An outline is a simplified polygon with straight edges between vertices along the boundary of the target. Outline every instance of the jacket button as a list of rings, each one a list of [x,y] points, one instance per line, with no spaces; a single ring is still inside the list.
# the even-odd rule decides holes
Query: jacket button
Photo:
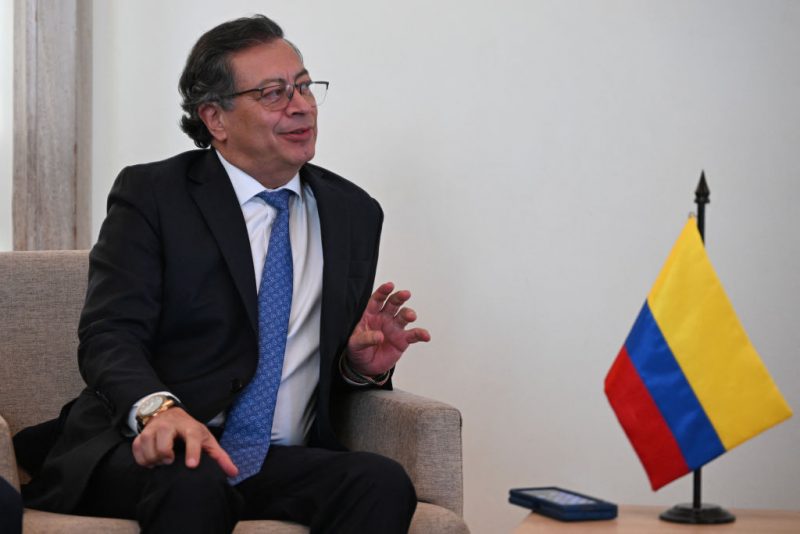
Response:
[[[231,391],[232,393],[236,393],[240,392],[243,388],[244,386],[241,380],[237,378],[234,378],[231,382]]]

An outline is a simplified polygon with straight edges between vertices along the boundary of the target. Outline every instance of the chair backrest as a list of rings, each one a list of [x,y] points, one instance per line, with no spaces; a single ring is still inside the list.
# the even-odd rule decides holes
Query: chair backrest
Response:
[[[0,252],[0,377],[0,413],[7,421],[13,434],[24,427],[57,417],[62,404],[78,395],[84,385],[78,371],[77,358],[77,327],[86,292],[88,265],[88,251],[42,251],[38,252]]]

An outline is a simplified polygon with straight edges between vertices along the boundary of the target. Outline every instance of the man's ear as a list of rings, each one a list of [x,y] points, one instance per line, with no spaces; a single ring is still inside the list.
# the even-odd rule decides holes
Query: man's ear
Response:
[[[227,138],[227,134],[223,118],[223,112],[218,103],[204,103],[199,106],[198,111],[199,116],[215,140],[223,143]]]

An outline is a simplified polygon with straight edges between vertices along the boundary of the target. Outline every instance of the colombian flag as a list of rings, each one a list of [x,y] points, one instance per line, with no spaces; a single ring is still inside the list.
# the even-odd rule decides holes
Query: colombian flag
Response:
[[[694,218],[690,218],[673,248],[612,367],[605,378],[605,391],[610,403],[644,467],[654,490],[709,462],[725,452],[791,416],[792,411],[777,388],[744,331],[709,261]]]

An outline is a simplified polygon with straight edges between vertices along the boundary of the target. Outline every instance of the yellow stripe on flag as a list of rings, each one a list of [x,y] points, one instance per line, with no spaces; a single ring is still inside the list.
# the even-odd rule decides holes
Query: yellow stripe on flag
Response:
[[[708,258],[694,218],[690,218],[672,250],[648,297],[652,313],[677,361],[707,414],[725,448],[729,450],[748,439],[790,417],[792,412],[751,343],[721,285]]]

